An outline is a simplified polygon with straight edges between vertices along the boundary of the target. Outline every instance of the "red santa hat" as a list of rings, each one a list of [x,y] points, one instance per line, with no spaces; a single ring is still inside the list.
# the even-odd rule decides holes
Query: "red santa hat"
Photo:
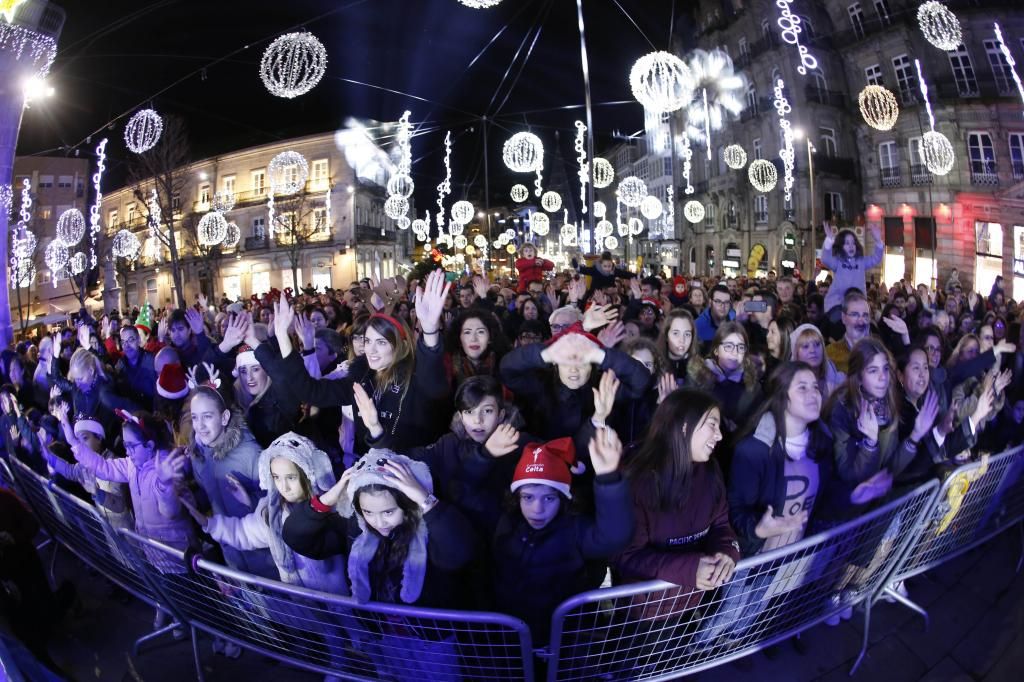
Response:
[[[251,347],[246,344],[242,344],[238,349],[233,375],[237,377],[241,368],[247,366],[257,366],[260,364],[256,358],[254,351]]]
[[[162,368],[157,381],[157,390],[158,394],[165,398],[173,400],[185,397],[189,391],[184,370],[180,363],[169,363]]]
[[[570,436],[543,443],[531,443],[526,446],[516,467],[511,488],[512,492],[525,485],[542,484],[553,488],[568,498],[572,498],[571,491],[572,474],[580,474],[583,470],[583,463],[577,463],[574,444]]]
[[[552,337],[545,342],[545,346],[549,346],[553,344],[562,337],[571,334],[577,334],[585,337],[592,341],[596,344],[603,347],[603,345],[598,337],[584,330],[582,322],[576,322],[558,334]]]

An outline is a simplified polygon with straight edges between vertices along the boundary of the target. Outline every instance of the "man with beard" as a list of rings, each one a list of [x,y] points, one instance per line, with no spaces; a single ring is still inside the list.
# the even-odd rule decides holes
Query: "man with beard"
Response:
[[[852,290],[846,294],[843,304],[842,317],[845,333],[843,337],[829,344],[826,349],[827,356],[841,372],[848,373],[850,352],[856,343],[870,334],[871,316],[870,306],[864,294],[857,290]]]

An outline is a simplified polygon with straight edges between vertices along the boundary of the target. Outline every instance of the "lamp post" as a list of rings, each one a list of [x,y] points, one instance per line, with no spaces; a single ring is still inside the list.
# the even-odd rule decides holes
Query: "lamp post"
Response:
[[[815,270],[817,259],[816,234],[815,196],[813,154],[817,151],[809,137],[805,137],[804,131],[800,128],[795,128],[793,132],[794,138],[798,140],[806,139],[807,154],[808,162],[809,187],[810,199],[810,222],[812,257],[812,261],[809,269],[812,279],[815,275]]]

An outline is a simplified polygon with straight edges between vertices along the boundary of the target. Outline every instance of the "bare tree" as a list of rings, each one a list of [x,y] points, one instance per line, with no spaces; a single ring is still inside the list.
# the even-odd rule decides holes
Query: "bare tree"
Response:
[[[326,219],[324,194],[312,192],[305,188],[294,194],[283,197],[275,197],[275,214],[271,226],[277,246],[287,253],[293,276],[293,291],[297,292],[301,291],[302,284],[298,279],[298,269],[302,250],[311,243],[319,241],[326,241],[331,237]]]
[[[130,183],[134,186],[133,194],[144,208],[148,223],[153,221],[150,206],[151,190],[156,190],[155,203],[160,213],[160,219],[153,232],[159,243],[169,251],[172,275],[176,290],[178,307],[182,309],[186,308],[181,265],[181,256],[174,236],[177,226],[177,214],[180,210],[178,203],[187,184],[187,168],[190,161],[190,152],[185,124],[179,117],[166,116],[160,141],[150,150],[135,156],[136,161],[129,169]]]

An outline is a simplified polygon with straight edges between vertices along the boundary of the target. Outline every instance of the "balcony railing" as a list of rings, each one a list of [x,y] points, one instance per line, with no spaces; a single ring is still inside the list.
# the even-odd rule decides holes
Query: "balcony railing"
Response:
[[[246,237],[244,241],[244,249],[247,250],[267,249],[269,245],[269,239],[265,236],[260,237]]]
[[[848,179],[853,179],[857,177],[856,164],[854,159],[843,157],[834,157],[817,154],[814,160],[814,169],[815,173],[823,173],[836,175]]]
[[[880,169],[881,177],[881,185],[884,187],[892,187],[902,185],[901,176],[901,171],[899,167],[884,167]]]
[[[953,101],[964,98],[998,99],[1016,95],[1016,89],[1011,87],[1009,92],[1004,86],[1006,84],[991,77],[987,78],[976,77],[970,80],[941,80],[935,83],[929,83],[929,93],[935,92],[935,99],[941,101],[946,100]]]
[[[355,230],[356,243],[368,241],[372,242],[389,241],[393,241],[396,237],[396,232],[394,226],[382,228],[366,225],[356,225]]]
[[[933,181],[933,175],[924,164],[911,164],[911,184],[915,186],[931,185]]]
[[[1012,161],[1012,171],[1013,179],[1016,181],[1024,180],[1024,161]]]
[[[775,48],[779,47],[781,41],[777,37],[773,32],[770,32],[760,40],[751,45],[748,57],[752,60],[764,53]]]
[[[812,83],[805,86],[805,95],[808,101],[814,102],[843,110],[847,110],[847,98],[841,93],[820,88],[815,84]]]
[[[971,162],[971,184],[982,186],[997,186],[999,182],[997,167],[996,162]]]

